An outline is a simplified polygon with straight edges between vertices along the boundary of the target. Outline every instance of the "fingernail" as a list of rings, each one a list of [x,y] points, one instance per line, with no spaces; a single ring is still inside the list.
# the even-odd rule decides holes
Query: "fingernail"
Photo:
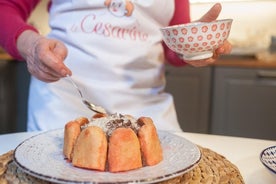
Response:
[[[62,76],[65,76],[69,73],[64,69],[62,69],[61,72]]]

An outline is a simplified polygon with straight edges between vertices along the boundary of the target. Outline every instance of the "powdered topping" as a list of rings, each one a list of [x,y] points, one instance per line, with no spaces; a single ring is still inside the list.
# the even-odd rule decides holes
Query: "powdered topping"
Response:
[[[138,131],[138,130],[141,126],[137,121],[136,119],[131,116],[119,114],[111,114],[111,115],[104,117],[90,119],[92,120],[87,124],[82,127],[83,129],[87,127],[88,126],[97,126],[103,129],[104,133],[105,132],[109,137],[115,129],[122,127],[126,128],[130,128],[136,132]]]

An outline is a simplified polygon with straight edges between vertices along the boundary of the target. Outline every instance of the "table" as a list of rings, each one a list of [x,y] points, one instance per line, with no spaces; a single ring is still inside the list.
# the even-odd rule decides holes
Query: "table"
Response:
[[[276,145],[276,140],[265,140],[246,138],[215,135],[202,134],[182,132],[178,132],[174,134],[184,137],[192,142],[196,144],[210,149],[226,157],[230,161],[238,167],[244,179],[246,184],[276,184],[276,175],[263,166],[259,159],[259,156],[262,150],[268,147]],[[41,132],[22,132],[20,133],[16,133],[0,135],[0,154],[5,153],[13,149],[24,140]]]

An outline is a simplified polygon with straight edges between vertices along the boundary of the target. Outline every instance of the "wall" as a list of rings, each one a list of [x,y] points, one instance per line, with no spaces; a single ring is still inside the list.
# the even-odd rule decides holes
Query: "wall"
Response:
[[[253,51],[269,47],[270,41],[270,35],[276,35],[276,0],[263,0],[261,1],[233,1],[221,2],[223,8],[219,18],[230,18],[234,19],[231,32],[229,39],[234,46],[235,47],[249,49]],[[33,24],[39,29],[42,34],[46,34],[49,32],[48,21],[47,6],[48,0],[43,0],[36,9],[31,16],[30,21]],[[191,3],[191,14],[192,20],[196,20],[200,18],[215,2],[209,3]],[[203,2],[208,2],[206,1],[200,1]]]
[[[270,39],[271,35],[276,35],[276,0],[264,1],[235,1],[223,2],[221,3],[223,8],[221,13],[218,19],[228,18],[232,18],[233,22],[231,32],[229,39],[233,45],[235,47],[247,49],[255,51],[261,50],[268,47],[270,44]],[[191,14],[192,20],[196,20],[202,16],[214,3],[191,3]]]
[[[41,34],[46,35],[50,30],[48,24],[48,16],[47,5],[49,1],[50,0],[42,0],[36,8],[32,14],[29,20],[29,22],[33,25],[39,30]]]

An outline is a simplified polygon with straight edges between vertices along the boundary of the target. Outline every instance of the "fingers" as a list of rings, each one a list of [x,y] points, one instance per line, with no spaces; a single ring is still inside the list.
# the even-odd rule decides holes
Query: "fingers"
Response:
[[[221,11],[222,7],[220,3],[216,3],[208,12],[199,19],[199,21],[204,22],[210,22],[216,20],[219,15]]]
[[[196,67],[201,67],[209,65],[214,63],[216,59],[212,58],[208,58],[208,59],[199,60],[185,61],[190,65]]]
[[[71,72],[69,68],[63,62],[67,55],[67,49],[64,44],[58,41],[52,40],[50,40],[49,48],[47,48],[49,53],[48,52],[48,56],[47,60],[46,58],[44,64],[48,67],[50,68],[53,73],[53,75],[55,75],[61,78],[61,77],[65,77],[67,74],[71,74]]]
[[[68,74],[71,75],[71,71],[65,66],[64,62],[63,62],[67,55],[67,49],[64,44],[59,41],[44,38],[40,38],[37,42],[33,47],[31,54],[28,55],[27,60],[26,59],[29,72],[34,76],[40,80],[44,81],[45,82],[53,82],[58,80],[63,77],[64,77]]]
[[[232,49],[232,45],[231,44],[227,39],[226,41],[224,41],[223,45],[216,49],[213,53],[213,54],[212,58],[205,59],[201,60],[198,60],[186,61],[187,63],[195,67],[200,67],[209,65],[214,63],[219,57],[220,56],[226,54],[230,54]]]
[[[226,54],[230,54],[232,50],[232,44],[227,40],[226,40],[223,45],[216,49],[215,53],[218,55]]]
[[[54,82],[59,80],[61,78],[53,74],[53,72],[46,66],[40,63],[41,64],[34,64],[30,62],[27,62],[27,66],[28,70],[33,76],[42,81],[47,82]]]
[[[55,55],[57,57],[62,60],[63,60],[67,57],[67,53],[68,53],[67,49],[63,43],[58,41],[57,42],[53,42],[55,43],[51,46],[53,46],[51,49]]]

